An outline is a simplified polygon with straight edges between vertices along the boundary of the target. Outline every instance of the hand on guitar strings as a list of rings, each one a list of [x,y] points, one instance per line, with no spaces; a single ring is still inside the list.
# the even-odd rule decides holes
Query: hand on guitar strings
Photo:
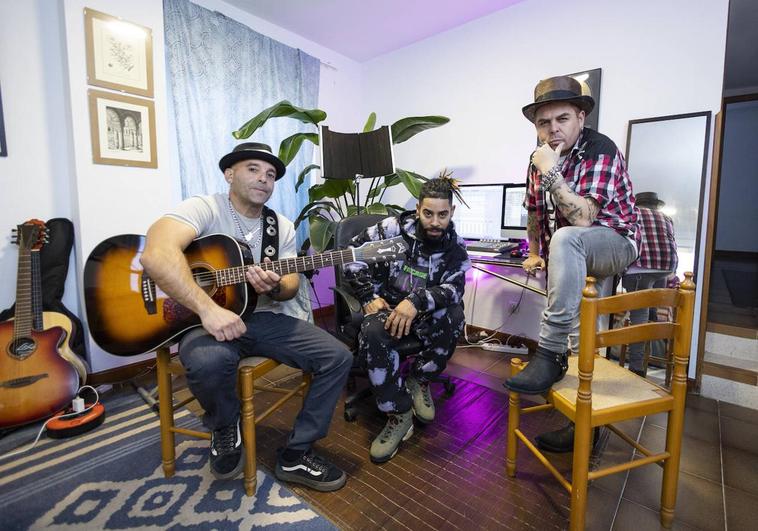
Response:
[[[253,287],[258,295],[262,295],[276,290],[280,287],[281,276],[275,272],[270,270],[265,270],[257,265],[252,265],[247,268],[246,273],[246,278]],[[264,263],[269,264],[272,262],[268,257],[264,258]]]

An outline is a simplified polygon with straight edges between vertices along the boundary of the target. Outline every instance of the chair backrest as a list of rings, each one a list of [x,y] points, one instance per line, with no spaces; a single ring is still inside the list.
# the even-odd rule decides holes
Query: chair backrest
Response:
[[[378,214],[363,214],[345,218],[339,221],[335,229],[334,238],[334,249],[342,249],[347,247],[352,239],[367,227],[374,225],[389,216]],[[348,324],[351,319],[351,312],[341,297],[335,294],[334,305],[335,303],[335,318],[336,330],[339,332],[342,326]],[[337,288],[350,292],[350,286],[344,276],[343,268],[340,266],[335,266],[335,284]]]
[[[581,383],[581,373],[592,374],[594,354],[598,348],[662,339],[673,339],[674,373],[674,380],[686,384],[686,368],[690,353],[695,297],[695,285],[693,281],[693,274],[688,272],[678,289],[661,288],[644,290],[607,297],[599,299],[594,277],[587,277],[580,308],[580,352],[579,367]],[[608,330],[597,331],[597,315],[611,314],[649,307],[671,307],[674,313],[673,322],[653,322]]]

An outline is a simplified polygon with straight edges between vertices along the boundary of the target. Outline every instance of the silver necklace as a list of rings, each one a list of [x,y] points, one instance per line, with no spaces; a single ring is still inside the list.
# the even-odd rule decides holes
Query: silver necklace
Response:
[[[227,197],[229,210],[240,234],[244,239],[250,248],[259,247],[261,243],[262,235],[262,219],[259,215],[257,219],[257,227],[253,228],[249,228],[243,224],[232,204],[230,198]],[[251,243],[254,238],[255,238],[255,242]],[[244,225],[245,230],[242,229]]]

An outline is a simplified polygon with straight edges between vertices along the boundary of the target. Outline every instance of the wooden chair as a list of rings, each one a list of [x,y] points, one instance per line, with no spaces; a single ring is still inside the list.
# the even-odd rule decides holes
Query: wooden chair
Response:
[[[302,382],[292,390],[270,386],[256,386],[254,381],[281,365],[277,361],[263,357],[250,357],[241,359],[238,368],[238,391],[241,403],[241,431],[244,449],[244,484],[246,495],[253,496],[257,488],[256,463],[255,426],[290,399],[297,395],[305,397],[310,381],[311,375],[304,373]],[[210,433],[177,427],[174,424],[174,409],[182,407],[196,399],[192,396],[174,405],[173,396],[172,375],[183,375],[185,371],[179,360],[172,359],[168,346],[157,349],[157,370],[162,459],[162,465],[165,477],[172,477],[175,471],[175,433],[210,440]],[[256,390],[276,392],[284,395],[261,414],[255,414],[253,396]]]
[[[571,494],[570,530],[584,530],[588,481],[655,462],[663,468],[660,522],[666,529],[672,525],[677,490],[686,390],[686,369],[690,351],[695,291],[692,273],[685,273],[686,279],[678,289],[652,289],[598,299],[594,278],[588,277],[581,304],[579,357],[570,356],[568,373],[546,395],[548,403],[521,409],[519,393],[510,392],[506,458],[507,473],[513,477],[516,472],[517,444],[520,440]],[[569,483],[519,428],[520,414],[556,409],[575,423],[575,433],[572,477]],[[596,354],[597,348],[664,338],[673,338],[674,371],[671,390],[664,389]],[[606,426],[639,451],[644,457],[606,468],[588,471],[593,427]],[[654,414],[667,411],[668,417],[665,451],[655,453],[642,446],[610,423]],[[597,315],[650,306],[668,306],[676,309],[674,322],[649,323],[597,332]],[[515,357],[511,363],[512,373],[517,374],[525,365]]]
[[[646,375],[651,361],[656,362],[658,367],[662,365],[665,369],[664,384],[667,388],[670,384],[673,371],[674,363],[671,340],[665,340],[665,347],[663,356],[656,356],[652,354],[653,343],[649,341],[644,343],[643,358],[643,370]],[[629,345],[623,344],[619,350],[619,365],[623,367],[626,363],[626,358]],[[658,322],[662,320],[665,322],[672,320],[670,309],[666,308],[664,312],[658,311]],[[622,326],[628,326],[631,324],[627,313],[622,321]]]

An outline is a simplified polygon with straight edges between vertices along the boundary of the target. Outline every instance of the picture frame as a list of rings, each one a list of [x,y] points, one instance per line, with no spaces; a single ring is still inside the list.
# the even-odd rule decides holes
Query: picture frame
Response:
[[[100,12],[87,8],[84,9],[87,70],[87,84],[152,98],[154,93],[153,82],[152,37],[152,29]]]
[[[601,75],[602,68],[598,68],[589,70],[567,74],[570,77],[574,78],[582,84],[583,94],[585,90],[589,90],[589,95],[591,95],[595,102],[594,108],[585,118],[585,126],[597,131],[598,129],[598,123],[600,103]]]
[[[2,101],[2,94],[0,89],[0,157],[7,157],[8,155],[7,143],[6,138],[4,124],[4,119]]]
[[[92,89],[88,90],[93,163],[98,164],[117,165],[150,168],[157,168],[157,157],[154,101],[125,95]]]

